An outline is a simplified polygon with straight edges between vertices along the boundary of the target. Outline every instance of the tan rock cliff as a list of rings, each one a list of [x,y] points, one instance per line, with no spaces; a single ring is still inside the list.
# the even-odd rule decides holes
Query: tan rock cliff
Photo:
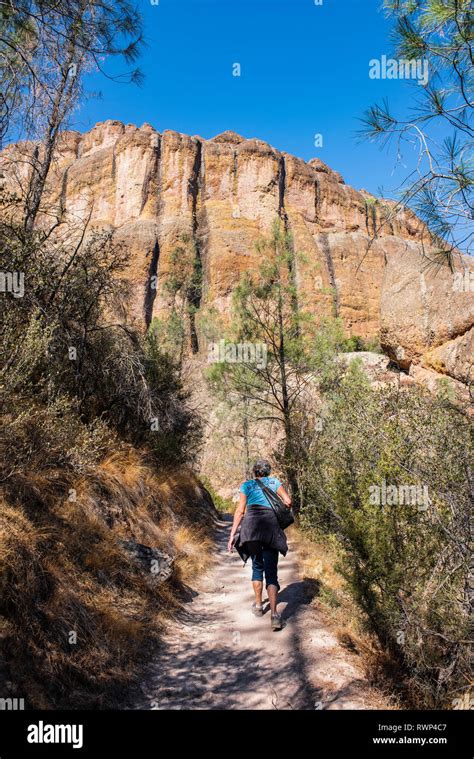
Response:
[[[260,265],[254,242],[269,231],[278,216],[292,235],[296,259],[296,280],[300,301],[317,315],[334,314],[342,318],[347,334],[380,339],[387,353],[408,369],[412,363],[452,376],[463,383],[472,375],[472,327],[474,320],[474,287],[459,287],[461,272],[469,272],[463,282],[474,282],[472,258],[459,256],[455,262],[456,275],[447,268],[431,266],[426,229],[413,213],[406,209],[393,217],[393,201],[382,201],[346,185],[342,177],[316,158],[308,162],[278,151],[259,139],[246,139],[230,131],[208,140],[167,130],[161,134],[145,123],[141,128],[112,121],[97,124],[89,133],[65,132],[48,183],[47,203],[63,207],[70,218],[84,219],[90,216],[91,227],[112,229],[126,245],[130,256],[129,276],[134,286],[130,314],[143,326],[167,311],[170,295],[164,286],[175,249],[183,249],[182,255],[197,256],[203,268],[203,291],[197,309],[213,308],[225,315],[229,313],[232,294],[242,272]],[[7,147],[2,154],[4,183],[8,189],[21,193],[28,167],[17,159],[32,147],[21,144]]]

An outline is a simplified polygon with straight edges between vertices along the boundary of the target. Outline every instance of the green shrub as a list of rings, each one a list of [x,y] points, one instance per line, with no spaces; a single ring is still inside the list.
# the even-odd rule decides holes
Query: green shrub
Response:
[[[180,384],[178,364],[162,349],[154,335],[142,336],[122,319],[124,301],[128,295],[128,287],[122,276],[127,257],[110,235],[96,234],[80,247],[57,246],[36,237],[25,237],[20,231],[0,226],[0,269],[24,272],[26,293],[21,299],[6,295],[0,328],[5,357],[0,366],[0,384],[7,398],[34,398],[35,402],[50,407],[60,399],[67,398],[74,402],[75,412],[83,424],[90,425],[99,419],[125,439],[136,444],[147,443],[153,449],[159,464],[179,463],[196,453],[199,441],[200,427],[198,418],[189,408]]]
[[[302,527],[337,536],[343,552],[341,570],[372,631],[402,667],[407,696],[418,708],[451,707],[454,699],[466,685],[469,668],[468,648],[471,601],[469,586],[469,517],[472,501],[469,484],[472,479],[472,443],[469,419],[443,396],[434,397],[419,388],[402,391],[396,388],[371,389],[360,368],[353,364],[342,381],[336,384],[324,397],[324,423],[319,433],[302,426],[300,476],[305,499],[301,517]]]
[[[223,514],[228,513],[233,513],[235,509],[235,504],[229,499],[223,497],[218,494],[212,485],[208,478],[202,478],[202,481],[206,489],[209,493],[216,509]]]
[[[362,351],[381,352],[380,342],[377,337],[365,338],[358,335],[353,335],[353,336],[343,339],[339,348],[344,352],[357,352]]]
[[[3,293],[0,332],[3,350],[0,362],[1,419],[0,436],[0,634],[7,679],[16,693],[23,693],[29,708],[99,708],[126,705],[130,687],[137,681],[156,647],[163,619],[179,606],[179,591],[206,565],[209,502],[195,478],[181,465],[197,453],[200,436],[199,418],[189,406],[181,385],[179,367],[153,335],[143,335],[131,328],[123,316],[128,289],[122,275],[127,258],[108,235],[93,235],[87,243],[54,243],[38,234],[26,236],[22,229],[0,225],[0,270],[22,272],[26,283],[23,298]],[[138,569],[123,545],[124,537],[162,549],[174,559],[172,583],[153,584],[145,571]]]

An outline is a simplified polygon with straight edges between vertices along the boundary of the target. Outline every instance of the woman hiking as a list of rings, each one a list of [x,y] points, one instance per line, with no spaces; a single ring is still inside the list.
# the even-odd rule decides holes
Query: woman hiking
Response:
[[[282,629],[282,620],[277,611],[277,597],[280,587],[277,576],[279,551],[284,557],[288,550],[286,537],[278,522],[274,511],[259,483],[276,492],[286,506],[291,509],[291,499],[279,480],[275,477],[270,477],[271,465],[267,460],[260,459],[255,462],[253,469],[255,479],[243,482],[239,489],[240,499],[235,513],[228,545],[229,553],[234,546],[244,561],[251,557],[252,561],[252,584],[256,599],[251,609],[256,616],[263,616],[263,606],[262,597],[264,575],[271,612],[271,626],[274,631]]]

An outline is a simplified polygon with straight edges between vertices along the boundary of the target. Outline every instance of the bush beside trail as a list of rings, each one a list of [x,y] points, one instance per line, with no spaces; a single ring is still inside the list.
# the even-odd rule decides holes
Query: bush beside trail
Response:
[[[300,474],[304,500],[300,524],[317,539],[333,536],[338,546],[338,566],[357,605],[361,609],[366,629],[370,630],[398,668],[403,698],[417,708],[451,708],[468,689],[470,665],[469,646],[473,597],[470,561],[473,478],[472,421],[441,389],[436,397],[417,387],[402,391],[396,386],[371,388],[356,361],[344,377],[325,393],[321,424],[317,433],[308,422],[308,413],[300,419]]]
[[[176,366],[151,336],[137,334],[122,317],[127,288],[121,277],[125,258],[108,235],[93,235],[81,247],[55,243],[39,234],[28,235],[18,226],[1,227],[1,270],[23,272],[26,291],[21,299],[5,293],[0,328],[3,350],[0,373],[2,425],[0,436],[0,574],[1,578],[0,624],[3,664],[8,672],[10,696],[24,698],[28,707],[47,708],[111,707],[125,704],[129,687],[137,678],[168,617],[178,610],[189,580],[205,568],[213,512],[212,499],[187,466],[197,456],[201,423],[190,407]],[[153,567],[139,567],[127,548],[131,541],[162,551],[172,562],[172,575],[166,583],[150,583]]]

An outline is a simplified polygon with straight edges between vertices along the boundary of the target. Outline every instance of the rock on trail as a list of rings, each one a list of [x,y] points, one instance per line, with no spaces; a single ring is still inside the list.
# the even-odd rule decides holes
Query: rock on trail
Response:
[[[249,563],[245,567],[237,553],[228,554],[226,547],[232,518],[227,515],[217,522],[216,559],[177,621],[170,625],[135,705],[136,709],[285,709],[371,709],[388,707],[366,681],[356,656],[342,647],[312,600],[316,592],[316,582],[300,577],[296,554],[290,549],[286,557],[280,557],[280,583],[279,606],[285,625],[283,631],[271,632],[268,603],[264,604],[265,614],[260,619],[251,614],[252,594]]]

